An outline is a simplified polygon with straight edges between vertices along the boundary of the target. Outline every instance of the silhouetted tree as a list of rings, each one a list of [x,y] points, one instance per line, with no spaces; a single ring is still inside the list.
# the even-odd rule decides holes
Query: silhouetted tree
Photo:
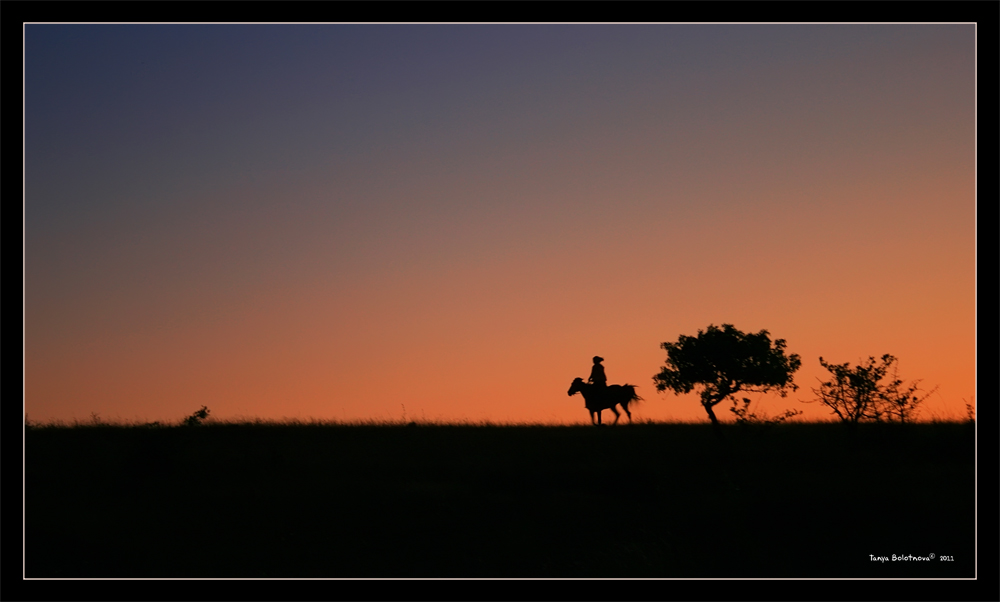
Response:
[[[798,354],[786,355],[784,339],[770,340],[768,331],[762,330],[755,334],[744,333],[729,324],[723,324],[721,329],[711,324],[705,331],[699,330],[696,337],[681,335],[676,343],[662,343],[660,347],[667,352],[667,363],[653,379],[658,391],[671,390],[676,394],[687,393],[700,386],[701,402],[713,424],[719,424],[713,410],[714,406],[740,392],[777,392],[783,397],[790,391],[798,388],[792,381],[792,375],[802,365]]]
[[[820,357],[819,362],[833,377],[829,380],[820,382],[819,388],[812,389],[817,396],[816,400],[826,406],[845,423],[854,423],[865,421],[891,421],[908,422],[914,418],[918,407],[936,388],[922,396],[918,395],[920,381],[915,381],[908,386],[898,377],[897,358],[885,353],[877,362],[873,356],[851,368],[850,363],[830,364]],[[887,382],[881,382],[889,375],[890,369],[893,373]]]

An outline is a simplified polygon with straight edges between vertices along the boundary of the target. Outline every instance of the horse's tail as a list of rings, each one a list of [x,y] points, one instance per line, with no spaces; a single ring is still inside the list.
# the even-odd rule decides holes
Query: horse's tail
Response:
[[[624,392],[628,395],[624,400],[626,404],[631,403],[637,402],[643,400],[635,391],[636,387],[635,385],[627,384],[622,385]]]

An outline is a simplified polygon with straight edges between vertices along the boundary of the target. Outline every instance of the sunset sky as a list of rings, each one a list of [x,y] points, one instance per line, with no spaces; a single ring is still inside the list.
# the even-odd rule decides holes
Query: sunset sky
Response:
[[[745,331],[767,330],[803,359],[790,396],[753,395],[765,413],[802,408],[806,419],[826,419],[830,412],[806,401],[825,373],[818,359],[839,363],[890,353],[899,358],[900,377],[939,389],[924,406],[922,418],[962,417],[975,391],[976,29],[969,25],[33,25],[24,27],[24,348],[25,410],[31,420],[179,420],[204,405],[218,418],[415,420],[589,423],[581,396],[566,396],[573,378],[589,376],[592,355],[603,355],[609,382],[638,385],[637,419],[708,421],[696,397],[656,393],[652,379],[667,358],[659,343],[727,322]],[[719,405],[719,419],[732,420],[728,405]]]

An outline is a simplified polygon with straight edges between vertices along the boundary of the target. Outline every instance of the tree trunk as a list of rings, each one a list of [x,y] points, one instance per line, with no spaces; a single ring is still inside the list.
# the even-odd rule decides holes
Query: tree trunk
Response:
[[[719,423],[713,410],[712,407],[715,404],[703,403],[703,407],[705,408],[712,423],[715,427],[719,427]]]

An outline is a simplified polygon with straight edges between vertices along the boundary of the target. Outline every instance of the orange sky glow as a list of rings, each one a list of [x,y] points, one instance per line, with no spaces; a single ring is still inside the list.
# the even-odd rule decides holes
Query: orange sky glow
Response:
[[[824,372],[817,358],[839,363],[890,353],[899,358],[900,376],[937,390],[922,407],[921,419],[962,418],[976,391],[976,263],[975,26],[349,26],[183,27],[35,25],[25,28],[25,411],[31,420],[180,420],[205,404],[218,419],[394,420],[586,423],[582,397],[565,394],[574,377],[588,377],[593,355],[603,356],[609,382],[638,385],[635,419],[708,421],[696,397],[657,393],[651,380],[667,358],[659,343],[727,322],[746,332],[766,329],[803,358],[796,393],[752,396],[769,415],[800,408],[804,419],[829,419],[829,411],[808,401]]]

